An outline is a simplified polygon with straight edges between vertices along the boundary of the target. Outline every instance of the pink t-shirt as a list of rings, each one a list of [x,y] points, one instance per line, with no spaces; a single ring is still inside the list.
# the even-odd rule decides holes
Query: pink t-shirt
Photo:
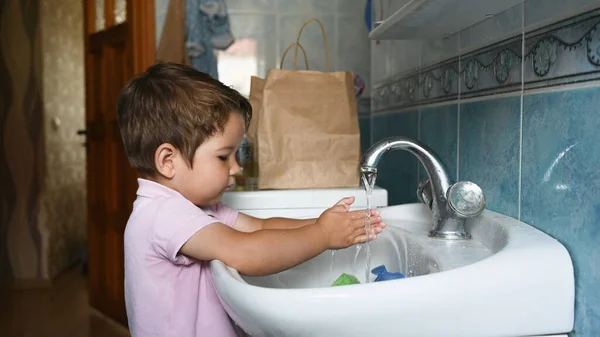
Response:
[[[221,204],[208,208],[199,208],[185,198],[179,193],[160,184],[142,179],[138,179],[139,187],[133,209],[125,230],[124,244],[125,252],[125,298],[130,331],[133,337],[159,336],[164,337],[194,337],[198,336],[221,337],[234,337],[236,334],[228,316],[221,304],[213,284],[209,263],[178,254],[181,247],[189,238],[204,227],[212,223],[220,222],[232,227],[239,213]]]

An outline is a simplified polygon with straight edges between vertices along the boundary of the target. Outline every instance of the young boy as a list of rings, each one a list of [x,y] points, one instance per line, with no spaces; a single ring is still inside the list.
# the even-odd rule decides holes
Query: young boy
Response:
[[[117,110],[119,127],[130,163],[140,174],[137,196],[125,232],[125,286],[126,306],[130,330],[133,336],[171,336],[184,337],[201,336],[222,337],[235,336],[229,317],[221,305],[213,285],[209,262],[214,259],[220,260],[243,274],[257,276],[280,272],[314,257],[327,249],[337,249],[374,239],[385,225],[374,210],[369,220],[365,211],[348,211],[354,198],[345,198],[322,214],[318,219],[300,220],[277,218],[261,220],[235,211],[219,203],[223,193],[231,188],[230,179],[240,170],[235,155],[251,117],[251,107],[248,101],[236,91],[205,74],[183,65],[160,63],[130,81],[120,93]],[[368,221],[372,233],[368,239],[364,230]]]

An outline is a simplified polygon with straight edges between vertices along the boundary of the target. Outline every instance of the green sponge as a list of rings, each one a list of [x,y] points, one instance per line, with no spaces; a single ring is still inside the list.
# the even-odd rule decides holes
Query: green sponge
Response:
[[[356,284],[361,284],[355,276],[344,273],[331,285],[334,286],[338,286]]]

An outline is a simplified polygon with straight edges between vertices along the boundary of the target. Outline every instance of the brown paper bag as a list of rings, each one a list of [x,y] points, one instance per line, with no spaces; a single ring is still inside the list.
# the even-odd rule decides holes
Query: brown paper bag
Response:
[[[258,129],[258,122],[262,105],[263,93],[265,82],[265,80],[252,75],[250,89],[249,100],[252,107],[253,115],[246,133],[247,135],[248,141],[254,149],[258,149],[257,145],[258,139],[257,135]],[[301,44],[294,42],[285,49],[280,62],[280,68],[282,68],[286,55],[292,47],[298,46],[302,52],[304,56],[306,70],[309,70],[309,66],[307,56],[305,50]],[[258,162],[258,151],[253,151],[253,159]]]
[[[249,143],[253,145],[256,149],[257,140],[258,124],[262,102],[265,80],[258,77],[252,76],[251,81],[249,99],[250,103],[252,107],[252,116],[247,132],[247,136]]]
[[[328,71],[329,67],[329,57],[324,28],[316,18],[303,23],[297,38],[294,59],[294,70],[270,70],[264,82],[258,122],[259,189],[326,188],[359,186],[360,136],[352,73],[344,72],[296,71],[299,39],[305,26],[313,20],[319,24],[323,34]]]

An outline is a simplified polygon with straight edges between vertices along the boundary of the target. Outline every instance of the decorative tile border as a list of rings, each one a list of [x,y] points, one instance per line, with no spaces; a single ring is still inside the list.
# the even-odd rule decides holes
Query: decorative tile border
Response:
[[[570,83],[575,83],[600,79],[600,9],[592,12],[548,26],[526,34],[525,47],[526,52],[524,70],[524,77],[525,89],[530,89]]]
[[[522,37],[518,36],[465,55],[461,59],[461,63],[465,65],[461,71],[461,91],[460,98],[466,98],[508,92],[521,90],[522,68],[521,70],[522,54]]]
[[[387,80],[374,84],[372,95],[372,111],[376,112],[392,109],[399,109],[461,98],[469,98],[494,94],[519,91],[523,80],[525,90],[600,79],[600,9],[550,25],[525,34],[525,57],[522,56],[522,36],[519,35],[464,55],[447,60],[427,68],[403,75],[393,77]]]
[[[400,78],[395,78],[379,84],[375,84],[372,95],[372,110],[375,111],[392,108],[404,108],[422,104],[457,99],[459,86],[459,58],[454,58],[421,70],[410,73]]]

